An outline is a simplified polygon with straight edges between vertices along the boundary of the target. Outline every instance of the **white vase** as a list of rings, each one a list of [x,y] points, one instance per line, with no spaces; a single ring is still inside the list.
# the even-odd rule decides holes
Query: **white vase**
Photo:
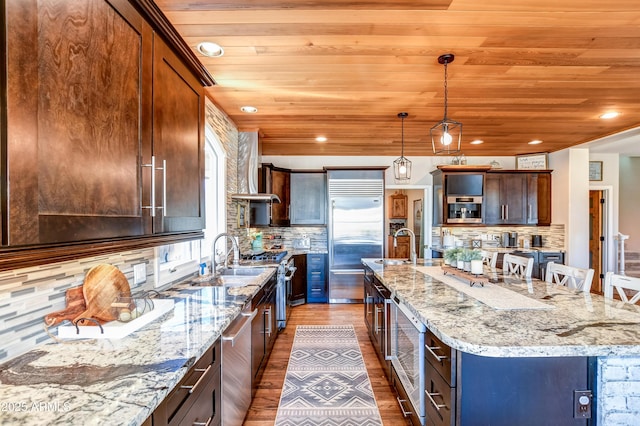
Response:
[[[471,262],[469,261],[464,261],[463,265],[463,270],[466,272],[470,272],[471,268]]]
[[[461,270],[463,270],[464,266],[464,261],[460,260],[457,260],[456,267]]]
[[[482,260],[471,260],[471,273],[477,275],[479,275],[483,273],[483,264]]]

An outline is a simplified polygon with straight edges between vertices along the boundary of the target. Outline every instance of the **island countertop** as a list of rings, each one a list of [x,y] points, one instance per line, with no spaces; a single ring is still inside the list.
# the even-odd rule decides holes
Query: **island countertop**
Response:
[[[97,339],[65,340],[60,343],[50,342],[0,365],[0,423],[7,425],[141,425],[207,349],[219,338],[224,330],[240,313],[243,307],[275,273],[275,267],[257,276],[248,286],[228,288],[225,300],[218,300],[213,288],[194,286],[191,279],[161,293],[161,297],[174,299],[174,307],[167,313],[126,337],[119,339]]]
[[[621,305],[619,301],[607,299],[599,295],[579,292],[560,286],[550,285],[538,279],[521,280],[511,277],[503,278],[498,269],[495,273],[498,282],[488,284],[498,286],[539,303],[547,305],[548,309],[496,309],[466,294],[426,273],[430,266],[440,266],[440,260],[420,259],[417,264],[389,265],[382,264],[379,259],[363,259],[363,264],[372,270],[374,274],[391,292],[393,297],[406,306],[441,340],[455,349],[476,355],[498,357],[615,356],[640,356],[640,311],[637,306]]]

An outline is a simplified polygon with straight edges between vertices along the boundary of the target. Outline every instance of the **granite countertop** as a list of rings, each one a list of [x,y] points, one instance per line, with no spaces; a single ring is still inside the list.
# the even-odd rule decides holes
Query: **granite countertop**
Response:
[[[0,365],[0,422],[4,425],[141,425],[190,368],[221,335],[224,330],[240,313],[243,308],[277,270],[272,268],[255,277],[248,286],[227,288],[227,294],[224,301],[217,301],[213,287],[193,286],[193,280],[188,280],[162,292],[160,297],[174,299],[174,309],[123,339],[99,339],[67,340],[57,343],[53,340],[25,354]]]
[[[409,264],[389,266],[378,263],[373,259],[363,259],[363,263],[374,271],[375,276],[392,292],[392,296],[405,305],[441,340],[455,349],[477,355],[503,357],[592,356],[640,356],[640,307],[627,305],[621,306],[619,301],[607,299],[597,294],[586,294],[559,286],[548,286],[544,281],[533,279],[526,281],[503,277],[499,269],[493,274],[498,281],[496,285],[548,305],[551,309],[529,309],[501,310],[493,308],[420,271],[424,266],[439,265],[440,260],[432,259],[419,260],[417,267]]]

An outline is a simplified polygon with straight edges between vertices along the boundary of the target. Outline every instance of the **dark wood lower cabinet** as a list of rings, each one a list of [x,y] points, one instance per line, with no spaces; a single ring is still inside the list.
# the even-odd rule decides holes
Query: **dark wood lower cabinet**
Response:
[[[289,302],[289,306],[297,306],[306,303],[307,291],[307,254],[293,255],[294,264],[297,269],[291,281],[291,292]]]
[[[196,363],[156,409],[152,416],[153,426],[195,425],[193,424],[221,425],[221,414],[221,345],[219,339]]]

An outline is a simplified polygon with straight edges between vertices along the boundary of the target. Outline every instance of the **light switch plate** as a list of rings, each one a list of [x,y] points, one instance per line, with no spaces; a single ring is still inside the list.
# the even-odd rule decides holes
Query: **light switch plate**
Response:
[[[144,263],[140,263],[133,266],[134,273],[134,285],[138,284],[143,283],[146,281],[146,264]]]

